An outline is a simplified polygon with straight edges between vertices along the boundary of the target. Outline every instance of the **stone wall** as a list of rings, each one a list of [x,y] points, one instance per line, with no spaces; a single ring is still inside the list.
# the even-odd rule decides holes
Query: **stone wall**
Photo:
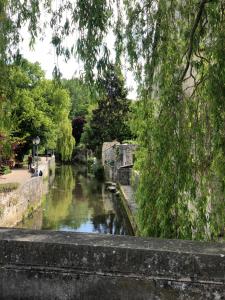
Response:
[[[107,142],[103,143],[102,152],[102,165],[104,166],[105,176],[106,178],[111,180],[116,181],[116,177],[117,173],[116,172],[117,168],[116,163],[117,159],[116,154],[116,146],[119,145],[119,142],[115,141],[111,142]]]
[[[115,149],[116,145],[119,145],[120,143],[116,141],[111,141],[113,142],[107,142],[103,143],[102,150],[102,165],[109,164],[112,162],[114,163],[116,159],[116,154]]]
[[[131,176],[131,172],[126,170],[124,171],[125,170],[118,171],[123,167],[132,167],[134,162],[134,153],[137,147],[137,145],[129,144],[119,144],[118,142],[114,141],[115,142],[105,143],[103,144],[102,153],[102,163],[104,167],[105,171],[106,178],[115,181],[119,181],[119,178],[123,178],[126,182],[130,182]],[[130,177],[125,178],[127,174]]]
[[[18,223],[32,211],[41,205],[42,196],[47,193],[48,189],[49,180],[54,177],[55,161],[54,157],[50,159],[45,164],[40,166],[39,170],[41,169],[43,173],[43,176],[36,177],[32,177],[18,188],[18,189],[8,193],[0,193],[0,227],[13,227]]]
[[[121,144],[116,146],[117,147],[118,159],[118,167],[123,166],[133,165],[134,161],[134,153],[137,147],[137,145],[131,144]]]
[[[147,239],[131,237],[85,234],[66,232],[35,231],[8,229],[0,229],[0,249],[1,253],[0,260],[0,291],[1,299],[94,299],[137,300],[158,299],[162,300],[191,299],[224,299],[225,291],[225,278],[224,274],[225,264],[225,252],[223,243],[214,243],[153,239]]]
[[[131,185],[132,168],[133,167],[127,166],[127,168],[126,166],[118,168],[117,175],[118,182],[122,185]]]

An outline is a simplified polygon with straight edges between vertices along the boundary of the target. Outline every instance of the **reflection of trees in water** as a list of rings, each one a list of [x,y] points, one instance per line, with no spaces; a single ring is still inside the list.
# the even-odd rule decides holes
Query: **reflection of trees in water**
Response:
[[[122,235],[129,234],[124,216],[121,213],[121,209],[117,207],[116,202],[112,205],[113,200],[110,194],[102,194],[102,183],[84,176],[74,166],[68,165],[62,165],[56,168],[55,178],[48,194],[47,194],[43,203],[43,218],[42,229],[79,230],[79,228],[89,231],[103,233],[118,234]],[[26,228],[32,228],[32,219]]]
[[[101,196],[102,183],[97,180],[93,178],[88,178],[83,176],[79,176],[77,177],[80,183],[83,188],[83,192],[86,197],[87,198],[94,197],[94,198]],[[95,196],[96,194],[96,197]]]
[[[73,200],[73,192],[76,182],[72,166],[68,165],[63,165],[56,169],[56,175],[55,180],[51,189],[44,203],[44,210],[43,229],[58,229],[63,226],[68,226],[75,229],[81,226],[81,224],[87,220],[88,211],[88,207],[83,203],[78,203],[75,210],[72,204]]]
[[[93,211],[93,215],[100,215],[105,213],[105,212],[102,199],[101,190],[101,183],[100,183],[94,179],[91,179],[79,176],[80,187],[82,188],[83,192],[83,194],[88,204],[88,207]]]
[[[73,168],[75,179],[76,177],[76,184],[73,192],[74,196],[77,200],[81,200],[93,198],[94,200],[98,200],[100,195],[102,183],[98,181],[93,178],[89,178],[85,176],[81,171],[80,173],[80,167],[78,166],[75,167],[77,168]]]
[[[99,233],[112,234],[123,235],[128,234],[128,232],[125,228],[123,221],[118,218],[115,213],[110,213],[102,215],[97,215],[92,218],[93,225],[94,227],[94,231]]]
[[[75,184],[75,177],[73,171],[72,166],[68,165],[61,165],[60,167],[56,168],[56,175],[55,179],[54,184],[55,185],[61,189],[67,190],[71,190],[70,191],[74,188]]]
[[[104,206],[102,191],[102,183],[94,179],[89,179],[83,176],[79,176],[79,181],[86,199],[88,203],[89,208],[93,211],[92,214],[91,221],[93,225],[93,232],[104,233],[117,234],[121,235],[128,234],[133,235],[132,230],[129,225],[128,222],[122,213],[123,209],[119,203],[119,199],[112,198],[114,197],[108,193],[103,196],[109,198],[113,205],[114,211],[107,211]]]
[[[73,191],[73,194],[75,198],[81,200],[85,200],[85,195],[84,197],[83,189],[80,183],[76,181],[76,183],[75,187]]]
[[[106,192],[104,196],[106,198],[111,202],[111,206],[113,207],[113,211],[105,211],[103,206],[102,204],[100,208],[96,205],[93,207],[94,213],[92,218],[92,222],[94,227],[94,231],[101,233],[106,233],[122,235],[129,234],[129,235],[133,235],[133,233],[131,227],[127,218],[125,214],[124,209],[120,203],[120,199],[119,199],[114,195],[107,192]],[[102,209],[103,213],[101,215],[99,210]],[[99,200],[97,203],[101,203]],[[103,197],[102,195],[101,193],[101,197]]]

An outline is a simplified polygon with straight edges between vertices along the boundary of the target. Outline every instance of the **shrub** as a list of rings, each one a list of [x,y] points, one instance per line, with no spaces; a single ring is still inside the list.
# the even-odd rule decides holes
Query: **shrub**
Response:
[[[2,165],[0,168],[0,174],[7,175],[5,174],[11,173],[10,167],[7,165]]]
[[[93,167],[95,160],[95,158],[93,157],[88,157],[87,161],[87,165],[88,173],[92,173],[93,171]]]
[[[104,178],[104,167],[99,163],[94,163],[92,167],[93,173],[96,179],[101,180],[105,179]]]

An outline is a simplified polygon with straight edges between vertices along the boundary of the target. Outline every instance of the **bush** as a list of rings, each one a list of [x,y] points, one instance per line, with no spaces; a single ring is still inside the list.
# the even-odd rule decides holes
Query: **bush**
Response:
[[[0,193],[5,193],[10,192],[17,189],[19,187],[19,183],[13,182],[15,183],[4,183],[0,184]]]
[[[7,165],[2,165],[0,168],[0,174],[6,175],[7,174],[11,173],[10,167]]]
[[[94,163],[92,167],[93,173],[96,179],[101,180],[105,179],[104,178],[104,167],[99,163]]]
[[[93,166],[95,162],[95,158],[93,157],[89,157],[87,160],[87,165],[88,173],[92,173],[93,171]]]

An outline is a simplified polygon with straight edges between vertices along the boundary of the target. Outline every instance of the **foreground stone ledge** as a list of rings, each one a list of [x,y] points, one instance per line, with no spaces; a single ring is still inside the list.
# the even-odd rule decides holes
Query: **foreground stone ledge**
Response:
[[[130,237],[50,231],[36,231],[0,228],[0,293],[3,299],[16,299],[23,295],[28,298],[32,296],[42,299],[224,299],[225,291],[225,244],[176,240],[148,239]]]

